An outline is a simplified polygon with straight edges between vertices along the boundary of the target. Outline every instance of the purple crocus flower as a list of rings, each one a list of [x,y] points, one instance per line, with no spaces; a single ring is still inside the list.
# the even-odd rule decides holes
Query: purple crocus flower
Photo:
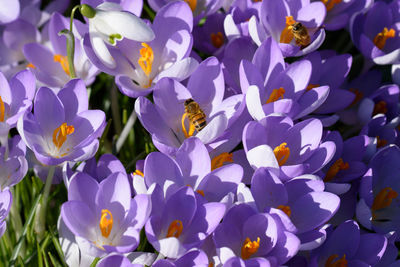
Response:
[[[30,43],[25,45],[23,49],[25,56],[30,63],[32,69],[39,81],[48,86],[55,88],[60,88],[71,79],[70,76],[70,68],[67,57],[66,40],[65,36],[59,36],[58,33],[64,29],[69,28],[69,20],[56,12],[52,14],[48,27],[48,34],[50,41],[49,45],[43,45],[39,43]],[[82,45],[82,37],[88,30],[87,26],[76,20],[74,20],[75,52],[74,61],[74,65],[77,77],[78,77],[85,81],[85,85],[90,85],[94,80],[99,71],[89,60],[85,54]]]
[[[398,63],[400,55],[400,39],[399,34],[400,28],[399,23],[399,16],[392,13],[393,12],[399,12],[399,10],[392,9],[391,6],[383,1],[376,1],[366,13],[361,13],[357,14],[350,24],[351,36],[354,44],[367,59],[372,59],[375,64],[383,65],[387,64]]]
[[[11,192],[7,189],[8,190],[4,190],[0,191],[0,238],[5,233],[6,229],[6,224],[7,226],[6,220],[5,220],[8,215],[11,208],[12,202],[12,196]]]
[[[28,70],[24,70],[19,72],[11,78],[9,82],[0,71],[0,142],[6,146],[9,130],[15,127],[19,118],[27,111],[30,111],[32,104],[32,100],[34,96],[36,88],[35,84],[36,82],[35,76]]]
[[[0,146],[0,191],[10,187],[20,182],[24,177],[27,173],[28,169],[28,165],[27,161],[25,157],[26,151],[26,147],[20,136],[17,135],[7,140],[7,146]]]
[[[370,140],[368,136],[362,135],[356,136],[343,141],[342,137],[339,132],[334,131],[327,134],[323,141],[331,141],[335,143],[336,151],[332,159],[321,171],[317,173],[324,181],[328,191],[337,194],[342,194],[350,189],[350,182],[363,176],[367,170],[367,166],[363,163],[363,159],[366,154],[367,149],[370,144]]]
[[[2,7],[3,6],[0,11],[0,25],[9,23],[15,20],[19,17],[20,13],[20,1],[18,0],[12,0],[10,1],[9,1],[2,3]]]
[[[212,233],[222,219],[226,209],[224,204],[215,202],[205,203],[201,196],[197,194],[188,186],[184,186],[177,191],[168,198],[164,198],[160,185],[154,185],[152,195],[152,212],[150,217],[145,226],[146,235],[148,240],[159,253],[169,258],[175,259],[180,257],[193,248],[199,247],[208,235]]]
[[[309,60],[301,60],[286,66],[284,60],[277,43],[272,38],[268,38],[263,42],[254,55],[252,62],[242,61],[240,67],[240,77],[242,92],[246,94],[246,102],[249,113],[254,119],[259,120],[272,113],[278,113],[285,114],[293,119],[297,119],[307,115],[322,105],[327,98],[330,91],[328,86],[314,85],[310,84],[310,80],[312,72],[312,66]]]
[[[350,20],[353,15],[359,12],[366,10],[370,7],[374,0],[348,0],[344,1],[340,0],[322,0],[326,7],[327,12],[326,13],[326,17],[324,21],[324,26],[327,30],[334,31],[342,29],[347,27]],[[321,0],[312,0],[312,2],[316,2]]]
[[[111,255],[104,258],[100,260],[96,266],[101,267],[115,266],[124,267],[141,267],[144,265],[138,264],[132,264],[129,260],[129,259],[122,255],[114,254],[116,255]]]
[[[317,119],[308,119],[296,124],[288,117],[277,115],[271,115],[266,117],[258,122],[254,121],[247,124],[243,131],[243,145],[246,152],[248,161],[253,168],[266,167],[272,168],[279,173],[279,178],[284,181],[303,174],[313,174],[325,166],[332,158],[335,152],[335,145],[332,141],[321,142],[323,128],[321,122]]]
[[[383,256],[387,245],[387,240],[385,236],[374,233],[361,233],[358,224],[352,220],[348,220],[340,225],[334,230],[328,229],[329,234],[327,239],[323,245],[317,249],[311,252],[311,258],[308,266],[312,267],[323,266],[375,266]]]
[[[297,236],[301,243],[300,250],[307,250],[319,246],[325,238],[323,226],[338,210],[340,201],[339,197],[332,193],[325,191],[324,183],[319,177],[309,174],[296,177],[286,183],[282,183],[278,176],[266,168],[260,168],[254,173],[251,184],[251,191],[245,187],[240,187],[238,191],[238,199],[242,202],[248,203],[254,206],[259,212],[266,212],[278,218],[284,224],[285,230]]]
[[[228,207],[233,203],[236,190],[242,178],[243,172],[242,168],[236,164],[232,164],[222,165],[226,162],[232,162],[232,159],[228,153],[222,155],[211,160],[207,150],[203,143],[197,137],[192,137],[185,140],[177,152],[175,159],[171,158],[164,154],[157,152],[150,153],[145,160],[144,165],[143,177],[139,175],[140,172],[136,171],[132,181],[136,192],[146,193],[153,183],[158,185],[163,189],[165,197],[167,198],[182,187],[186,185],[191,187],[195,192],[199,194],[208,202],[218,202],[225,203]]]
[[[372,229],[378,233],[386,234],[392,231],[399,233],[399,201],[398,203],[400,189],[397,175],[399,170],[400,154],[400,149],[396,146],[392,145],[379,150],[371,160],[369,165],[370,169],[361,180],[360,188],[359,192],[360,196],[360,200],[357,206],[356,214],[359,221],[365,228]]]
[[[139,233],[147,219],[149,208],[149,198],[145,195],[138,195],[132,199],[128,180],[126,176],[120,173],[114,173],[109,176],[100,183],[85,173],[78,173],[72,180],[68,189],[68,201],[61,206],[61,215],[63,220],[67,226],[76,236],[81,237],[78,241],[79,246],[87,253],[94,256],[101,256],[111,252],[125,253],[133,250],[139,245]]]
[[[260,10],[260,21],[258,21],[254,15],[249,22],[249,31],[250,35],[256,44],[259,45],[270,35],[278,43],[284,57],[301,56],[316,50],[321,45],[325,38],[325,31],[321,27],[326,15],[326,9],[323,3],[319,1],[310,3],[309,0],[304,1],[300,0],[291,1],[285,0],[278,0],[274,1],[263,1]],[[293,27],[298,21],[302,26],[301,37],[293,34]]]
[[[215,231],[213,237],[217,250],[217,254],[221,263],[225,266],[279,266],[295,255],[298,250],[300,242],[295,235],[285,230],[283,225],[279,219],[268,213],[259,213],[250,206],[246,204],[240,204],[231,208]]]
[[[93,45],[91,45],[87,37],[85,37],[84,44],[86,53],[93,63],[100,69],[105,72],[115,76],[115,80],[121,92],[130,97],[136,97],[146,95],[151,92],[158,81],[164,77],[170,77],[179,80],[186,79],[194,71],[198,64],[195,59],[188,57],[191,51],[192,45],[192,38],[191,33],[193,26],[193,19],[190,9],[186,3],[181,1],[169,4],[160,10],[154,19],[153,24],[148,27],[153,32],[155,37],[143,42],[125,39],[115,44],[115,47],[108,46],[112,64],[108,64],[97,57]]]
[[[98,138],[101,134],[104,128],[105,122],[105,115],[103,111],[97,110],[88,110],[88,99],[86,89],[82,80],[78,79],[74,79],[69,82],[56,94],[50,89],[42,86],[37,92],[34,102],[34,114],[28,113],[21,117],[18,123],[18,130],[22,138],[30,149],[34,152],[37,159],[42,163],[48,165],[57,165],[67,161],[77,161],[86,159],[92,157],[98,148]]]
[[[0,71],[3,72],[6,77],[10,78],[18,72],[24,69],[28,66],[30,66],[25,57],[22,51],[23,46],[28,43],[34,42],[38,42],[41,40],[41,36],[36,26],[29,21],[24,19],[18,19],[6,25],[2,29],[0,41]]]
[[[158,149],[164,153],[171,155],[175,154],[179,147],[185,139],[191,136],[197,136],[203,143],[207,145],[209,150],[215,149],[220,143],[217,142],[218,138],[223,136],[237,120],[244,108],[242,104],[243,99],[243,95],[235,95],[224,99],[225,84],[221,67],[216,58],[212,57],[202,62],[189,79],[186,87],[177,81],[170,79],[163,79],[158,83],[154,92],[154,104],[144,97],[139,97],[135,104],[135,110],[142,124],[151,133],[153,142]],[[184,105],[185,101],[193,98],[205,115],[206,126],[200,131],[195,131],[195,125],[189,119]]]

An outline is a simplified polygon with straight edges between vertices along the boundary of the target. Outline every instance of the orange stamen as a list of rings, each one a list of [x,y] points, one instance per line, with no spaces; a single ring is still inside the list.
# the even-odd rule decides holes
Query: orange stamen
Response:
[[[154,59],[154,54],[152,49],[149,45],[145,43],[142,43],[140,44],[144,47],[140,49],[140,54],[142,56],[138,59],[138,63],[144,72],[146,76],[149,76],[152,70],[152,66]]]
[[[243,244],[242,248],[241,249],[241,258],[245,260],[249,258],[258,251],[260,244],[260,239],[261,238],[257,237],[257,241],[251,241],[249,237],[247,237]]]
[[[55,54],[53,58],[54,62],[56,62],[60,63],[61,66],[65,73],[69,76],[70,76],[70,73],[68,59],[67,57],[59,54]],[[29,67],[29,64],[28,65]]]
[[[389,29],[386,27],[381,31],[383,32],[378,33],[373,40],[373,42],[378,48],[382,50],[386,44],[387,39],[390,38],[394,38],[396,33],[394,29],[387,30]]]
[[[216,33],[211,33],[210,38],[211,38],[211,42],[214,47],[219,48],[224,44],[224,37],[222,33],[223,32],[218,32]]]
[[[288,159],[290,155],[290,150],[287,146],[287,143],[283,142],[285,143],[280,144],[279,146],[275,147],[274,151],[273,151],[276,158],[278,162],[279,166],[281,166],[285,164]]]
[[[166,237],[174,237],[178,238],[181,234],[183,230],[183,226],[182,221],[178,220],[174,220],[170,225],[168,229]]]
[[[329,169],[326,174],[325,179],[324,177],[324,182],[330,182],[336,176],[339,171],[349,169],[349,165],[346,161],[345,163],[342,158],[340,158],[334,162]]]
[[[211,164],[211,170],[214,170],[221,167],[227,162],[233,163],[233,154],[231,153],[224,152],[217,156],[212,159]]]
[[[285,91],[285,89],[281,87],[278,89],[273,89],[269,97],[269,98],[266,103],[268,104],[269,103],[277,101],[279,99],[283,99]]]
[[[113,226],[113,218],[112,214],[109,210],[105,209],[103,209],[101,213],[101,217],[99,225],[101,232],[103,237],[107,238],[110,234]]]

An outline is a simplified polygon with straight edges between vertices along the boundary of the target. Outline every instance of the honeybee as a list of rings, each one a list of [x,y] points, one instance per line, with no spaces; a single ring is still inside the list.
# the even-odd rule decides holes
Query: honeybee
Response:
[[[186,100],[185,100],[184,104],[185,108],[185,112],[186,112],[190,123],[194,125],[197,132],[201,131],[206,125],[207,124],[206,120],[206,116],[202,110],[197,102],[196,102],[191,98]]]
[[[301,22],[297,22],[292,25],[292,32],[294,36],[296,44],[302,47],[303,48],[307,46],[311,43],[311,39],[308,32],[307,28],[300,23]]]

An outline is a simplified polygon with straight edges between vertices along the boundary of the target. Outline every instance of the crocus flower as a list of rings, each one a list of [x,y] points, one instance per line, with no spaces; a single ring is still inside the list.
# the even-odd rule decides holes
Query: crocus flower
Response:
[[[181,257],[173,261],[174,260],[161,259],[155,262],[152,266],[155,267],[173,267],[186,266],[205,267],[209,266],[209,261],[207,255],[201,250],[193,250],[188,252]]]
[[[246,152],[249,163],[255,169],[262,167],[269,167],[280,171],[279,178],[284,181],[303,174],[313,174],[325,166],[332,158],[335,152],[335,145],[332,141],[321,142],[323,128],[321,122],[317,119],[308,119],[295,124],[290,118],[274,114],[267,117],[257,122],[249,122],[245,127],[243,131],[243,145]]]
[[[153,152],[148,155],[144,163],[144,167],[143,176],[137,175],[141,172],[136,171],[133,179],[133,184],[136,192],[142,193],[146,193],[152,184],[158,184],[163,190],[166,198],[183,186],[190,186],[193,190],[201,195],[208,202],[217,202],[226,203],[228,207],[233,203],[236,190],[242,178],[243,172],[241,166],[234,164],[228,164],[223,166],[224,163],[232,163],[232,156],[227,153],[215,157],[211,160],[206,147],[197,137],[192,137],[185,140],[177,152],[175,159],[171,158],[166,155],[159,152]]]
[[[37,43],[30,43],[25,45],[23,49],[25,56],[30,63],[29,67],[31,67],[38,80],[47,86],[55,88],[62,88],[70,79],[70,68],[67,57],[66,40],[65,36],[59,36],[58,33],[64,29],[69,28],[69,17],[68,19],[64,17],[59,13],[55,12],[52,15],[48,25],[48,34],[50,41],[48,44],[44,45]],[[77,77],[78,77],[85,81],[85,85],[90,85],[94,80],[99,71],[89,60],[82,47],[82,37],[88,30],[87,26],[76,20],[74,20],[74,26],[73,31],[75,38],[75,47],[74,66]]]
[[[308,266],[312,267],[321,266],[375,266],[383,256],[387,245],[387,241],[386,237],[380,234],[372,233],[361,233],[358,224],[352,219],[341,224],[334,230],[328,229],[329,234],[327,239],[323,245],[317,249],[311,252],[311,258]]]
[[[312,64],[307,60],[303,60],[297,61],[287,66],[286,65],[277,43],[272,38],[268,38],[263,42],[254,55],[252,62],[242,61],[240,67],[240,77],[242,92],[246,94],[246,102],[249,113],[254,119],[259,120],[272,113],[278,113],[285,114],[293,119],[298,119],[310,113],[322,105],[327,98],[330,91],[328,86],[322,86],[319,84],[310,84],[310,80],[312,72]]]
[[[260,21],[258,21],[254,15],[249,22],[249,31],[250,35],[256,44],[260,45],[269,35],[278,43],[284,57],[297,56],[301,56],[316,50],[321,45],[325,38],[325,31],[321,27],[326,15],[326,9],[323,3],[319,1],[310,3],[309,0],[304,1],[298,0],[293,1],[283,0],[275,1],[263,1],[260,10]],[[295,23],[301,23],[301,25]]]
[[[243,95],[236,95],[223,99],[225,88],[223,75],[220,64],[216,58],[210,57],[201,63],[189,79],[186,87],[177,81],[170,79],[163,79],[157,85],[153,95],[154,99],[154,105],[146,97],[139,97],[135,104],[135,110],[143,126],[149,131],[152,136],[153,142],[158,149],[164,153],[174,155],[179,147],[185,139],[191,136],[197,136],[203,143],[207,145],[209,150],[215,149],[219,144],[216,140],[223,135],[237,120],[245,107],[241,104],[243,100]],[[185,111],[185,100],[193,99],[198,104],[204,115],[206,126],[199,131],[196,130],[193,122],[189,118],[190,114]]]
[[[201,196],[197,195],[190,187],[184,186],[166,199],[164,198],[161,187],[155,184],[152,196],[152,212],[150,217],[146,224],[145,228],[147,239],[158,252],[169,258],[175,259],[181,257],[189,250],[200,246],[207,236],[211,234],[217,226],[225,213],[225,204],[212,202],[208,203],[204,203]]]
[[[296,236],[285,230],[283,224],[271,214],[258,212],[250,206],[246,204],[240,204],[231,208],[215,231],[213,237],[217,250],[217,254],[223,266],[279,266],[295,255],[298,250],[300,242]]]
[[[193,29],[193,37],[194,47],[205,53],[219,57],[223,55],[224,48],[227,43],[227,39],[224,32],[224,22],[225,16],[223,13],[217,12],[207,17],[207,18],[203,26],[195,25]]]
[[[335,194],[325,191],[324,182],[319,177],[309,174],[296,177],[286,183],[282,183],[278,176],[266,168],[258,168],[253,175],[250,190],[245,187],[239,187],[238,192],[238,199],[242,202],[252,205],[260,212],[266,212],[280,219],[284,225],[285,230],[297,236],[301,244],[299,248],[302,250],[307,250],[319,246],[323,241],[325,237],[323,227],[326,222],[335,214],[339,207],[340,199]]]
[[[87,253],[94,256],[101,256],[111,252],[125,253],[133,250],[139,245],[139,233],[147,219],[147,215],[149,211],[149,201],[147,195],[138,195],[132,199],[128,179],[123,175],[119,173],[114,173],[109,176],[100,183],[85,173],[78,173],[72,180],[68,189],[68,201],[61,206],[61,215],[63,220],[72,233],[79,237],[78,244]]]
[[[94,14],[89,14],[89,38],[91,46],[95,54],[102,64],[103,64],[110,68],[115,68],[116,64],[115,60],[109,50],[109,46],[115,46],[117,42],[125,38],[131,40],[142,42],[148,42],[154,39],[154,34],[150,27],[142,20],[133,14],[127,11],[123,11],[121,6],[118,4],[109,2],[105,2],[94,8]]]
[[[34,100],[34,114],[28,113],[21,117],[18,123],[18,130],[22,138],[29,148],[34,152],[37,159],[42,163],[48,165],[57,165],[67,161],[77,161],[86,159],[92,157],[96,151],[98,146],[98,138],[101,134],[104,128],[105,122],[105,115],[103,111],[97,110],[88,110],[88,99],[86,89],[82,80],[74,79],[69,82],[56,95],[50,88],[42,87],[38,90]]]
[[[390,5],[382,1],[376,1],[366,13],[361,13],[357,14],[350,25],[350,29],[351,37],[355,46],[356,46],[367,59],[372,59],[375,64],[385,65],[386,64],[398,63],[400,54],[400,41],[399,32],[400,30],[398,16],[393,16],[392,12],[400,12],[390,8]]]
[[[400,190],[398,183],[398,176],[400,157],[400,149],[396,146],[392,145],[384,148],[377,152],[370,162],[370,169],[362,179],[359,192],[360,196],[360,200],[357,206],[356,214],[359,221],[363,226],[376,232],[385,234],[394,231],[399,234],[399,224],[397,223],[399,219],[399,206],[398,197]]]
[[[25,70],[18,73],[11,78],[9,82],[0,71],[0,142],[4,145],[6,145],[8,134],[10,129],[15,127],[19,118],[27,111],[30,111],[32,104],[32,100],[34,96],[36,88],[35,84],[36,82],[35,76],[28,70]]]
[[[7,226],[6,220],[5,220],[9,213],[12,203],[12,196],[11,192],[7,189],[8,190],[4,190],[0,191],[0,237],[3,236],[3,235],[6,230],[6,224]]]
[[[9,188],[14,185],[20,182],[24,177],[27,173],[28,169],[28,165],[27,161],[25,157],[26,151],[26,147],[20,136],[17,135],[7,140],[7,146],[0,146],[0,190],[4,190],[5,188]]]
[[[158,81],[164,77],[169,77],[179,80],[184,80],[194,71],[198,64],[197,61],[189,56],[192,46],[192,38],[191,33],[193,26],[193,19],[190,9],[186,3],[180,1],[178,2],[170,3],[159,11],[154,19],[153,24],[147,27],[153,32],[155,37],[148,40],[132,40],[125,39],[120,42],[116,43],[115,47],[110,48],[110,52],[115,59],[112,65],[107,64],[99,60],[96,56],[94,45],[85,40],[84,43],[86,53],[94,64],[100,69],[105,72],[115,76],[115,81],[121,92],[130,97],[136,97],[149,94],[154,88]]]

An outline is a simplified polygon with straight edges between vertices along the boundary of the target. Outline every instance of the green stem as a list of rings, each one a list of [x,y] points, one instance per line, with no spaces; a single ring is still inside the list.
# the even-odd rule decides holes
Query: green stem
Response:
[[[71,36],[68,37],[66,34],[67,40],[67,55],[69,67],[70,77],[73,78],[77,78],[74,66],[74,62],[75,42],[75,38],[73,32],[73,21],[76,10],[80,8],[80,5],[77,5],[72,9],[71,14],[70,21],[70,25],[69,32]]]
[[[49,195],[55,171],[56,166],[50,166],[48,173],[48,174],[45,185],[42,199],[36,212],[36,216],[35,225],[34,229],[38,236],[38,240],[39,240],[43,239],[45,231],[46,216],[46,212],[47,208]]]
[[[9,266],[14,266],[17,258],[20,253],[21,248],[27,234],[28,228],[28,227],[31,223],[32,222],[37,208],[39,204],[39,200],[41,199],[42,195],[43,194],[39,194],[36,198],[32,207],[29,213],[29,215],[27,221],[26,221],[21,235],[14,249],[11,257]]]

